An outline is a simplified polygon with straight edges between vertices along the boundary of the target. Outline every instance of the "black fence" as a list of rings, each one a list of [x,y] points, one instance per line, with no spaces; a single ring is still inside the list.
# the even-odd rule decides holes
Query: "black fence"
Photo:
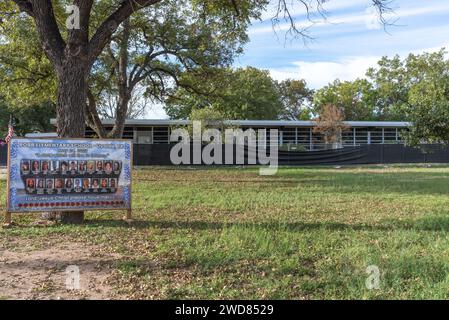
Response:
[[[301,152],[291,151],[279,151],[278,158],[280,165],[311,165],[366,164],[420,163],[449,163],[449,148],[441,145],[423,145],[418,148],[409,147],[399,144],[380,144],[378,145],[366,145],[358,147],[348,147],[337,150],[305,151]],[[169,144],[164,144],[142,145],[134,144],[134,164],[142,166],[147,165],[172,165],[170,158],[170,153],[173,145]],[[7,162],[7,146],[0,146],[0,166],[6,166]],[[244,154],[244,164],[248,164],[248,156],[249,152],[253,152],[257,153],[258,150],[251,150],[245,149]],[[237,164],[236,153],[236,145],[233,149],[232,163]],[[226,150],[223,145],[222,152],[222,163],[225,164]],[[193,150],[191,145],[190,159],[190,163],[193,164]]]
[[[326,165],[349,164],[365,164],[410,163],[449,163],[449,148],[441,145],[423,145],[419,148],[409,147],[399,144],[380,144],[376,145],[366,145],[358,147],[347,147],[337,150],[305,151],[301,152],[289,151],[279,151],[278,158],[280,165]],[[134,163],[137,165],[172,165],[170,158],[170,152],[173,145],[166,144],[154,145],[134,145]],[[223,145],[222,154],[222,163],[225,163],[226,150]],[[233,164],[236,164],[236,148],[234,145],[233,154]],[[248,165],[248,151],[246,148],[244,163]],[[193,163],[193,151],[191,148],[190,163]],[[250,150],[255,152],[258,150]]]

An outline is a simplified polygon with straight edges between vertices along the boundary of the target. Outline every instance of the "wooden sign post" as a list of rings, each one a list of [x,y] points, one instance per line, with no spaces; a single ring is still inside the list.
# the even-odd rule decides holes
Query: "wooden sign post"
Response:
[[[6,212],[5,215],[5,220],[3,226],[3,228],[7,228],[11,227],[12,223],[12,216],[10,212]]]
[[[132,211],[130,208],[128,211],[127,209],[126,217],[125,215],[124,220],[128,223],[132,223],[134,221],[132,217]]]
[[[10,228],[12,225],[12,214],[9,210],[9,200],[10,180],[10,154],[10,146],[11,140],[8,145],[7,156],[7,173],[6,171],[7,179],[7,199],[6,210],[4,220],[3,228]]]

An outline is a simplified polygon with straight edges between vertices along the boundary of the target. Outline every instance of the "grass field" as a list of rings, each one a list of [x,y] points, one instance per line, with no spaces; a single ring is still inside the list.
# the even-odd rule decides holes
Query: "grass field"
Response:
[[[260,177],[257,169],[183,169],[157,168],[134,171],[134,223],[130,226],[120,220],[122,213],[105,212],[87,213],[87,223],[81,226],[66,226],[32,227],[28,225],[37,217],[13,215],[14,221],[20,226],[0,231],[0,246],[14,250],[18,240],[32,243],[32,250],[48,245],[49,241],[75,241],[88,245],[96,245],[104,252],[120,255],[120,259],[112,263],[110,282],[117,293],[130,298],[269,299],[449,299],[449,167],[435,166],[431,168],[406,166],[387,167],[309,168],[282,168],[276,176]],[[378,266],[380,273],[380,289],[368,290],[364,284],[368,276],[366,268],[371,265]],[[5,196],[3,192],[0,197],[0,211],[4,210]],[[5,181],[1,180],[0,190],[5,190]]]

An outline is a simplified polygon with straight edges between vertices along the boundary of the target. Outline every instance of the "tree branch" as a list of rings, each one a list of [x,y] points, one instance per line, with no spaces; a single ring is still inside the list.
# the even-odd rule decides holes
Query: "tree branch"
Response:
[[[305,41],[313,39],[308,31],[310,27],[314,25],[317,21],[313,18],[317,17],[322,20],[327,21],[328,13],[323,6],[329,1],[327,0],[277,0],[275,13],[271,20],[272,20],[273,28],[282,21],[286,22],[288,29],[286,32],[286,38],[289,33],[294,37],[299,37]],[[392,12],[391,6],[395,0],[371,0],[372,6],[378,11],[379,21],[385,26],[393,24],[387,20],[386,15]],[[295,5],[299,5],[303,7],[307,20],[311,23],[308,25],[299,26],[295,18],[296,14],[291,11]]]
[[[68,39],[68,44],[73,48],[68,48],[75,52],[79,52],[80,48],[84,47],[84,50],[89,40],[89,24],[93,2],[93,0],[74,0],[73,4],[79,8],[80,16],[80,28],[76,30],[76,28],[69,30]]]
[[[88,57],[89,67],[93,64],[98,56],[103,50],[107,43],[109,43],[112,36],[122,22],[126,20],[132,13],[143,8],[144,8],[155,4],[163,0],[123,0],[120,5],[100,26],[96,31],[89,44],[89,52]]]
[[[34,16],[33,9],[31,2],[28,0],[13,0],[17,5],[19,7],[20,11],[24,12],[31,16]]]
[[[64,56],[65,43],[60,33],[55,17],[51,0],[41,0],[19,1],[14,2],[21,2],[22,8],[19,4],[19,8],[27,9],[28,7],[27,3],[30,2],[32,15],[30,14],[35,20],[36,25],[44,51],[49,59],[55,66],[59,66],[62,64],[62,60]]]

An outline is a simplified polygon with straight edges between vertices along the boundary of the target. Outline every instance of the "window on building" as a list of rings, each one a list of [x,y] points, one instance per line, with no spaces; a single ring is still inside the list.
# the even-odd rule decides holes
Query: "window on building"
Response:
[[[170,136],[170,132],[169,127],[153,127],[153,143],[157,144],[168,143],[169,143]]]
[[[396,138],[396,128],[384,128],[384,143],[394,143],[397,141]]]
[[[383,142],[383,133],[382,128],[373,128],[375,129],[371,129],[370,132],[371,144],[382,144]]]
[[[121,138],[125,139],[134,140],[134,128],[132,127],[126,127],[124,128],[123,137]]]
[[[354,143],[354,130],[351,128],[346,131],[342,132],[342,143],[346,145],[353,145]]]
[[[283,144],[295,144],[296,142],[296,128],[285,128],[283,129],[282,130],[282,140]]]
[[[309,128],[298,128],[297,131],[298,131],[298,135],[297,138],[298,144],[310,144],[310,133],[311,129]]]
[[[368,142],[368,129],[366,128],[356,128],[355,130],[356,140],[356,144],[367,144]]]
[[[152,144],[153,142],[152,136],[152,132],[151,128],[138,128],[137,131],[137,143],[140,144]]]

